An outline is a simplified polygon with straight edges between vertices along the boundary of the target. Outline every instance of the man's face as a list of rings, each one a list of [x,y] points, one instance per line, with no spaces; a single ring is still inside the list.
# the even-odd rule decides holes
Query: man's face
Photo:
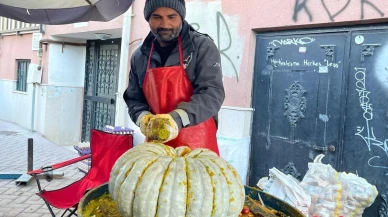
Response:
[[[177,38],[182,28],[182,20],[179,14],[173,9],[165,7],[160,7],[155,10],[151,15],[149,20],[149,24],[152,32],[155,36],[161,45],[163,46],[167,44],[174,39]]]

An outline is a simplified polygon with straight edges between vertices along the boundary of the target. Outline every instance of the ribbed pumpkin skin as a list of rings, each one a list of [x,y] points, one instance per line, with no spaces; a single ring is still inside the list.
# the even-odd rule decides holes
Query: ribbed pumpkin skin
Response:
[[[243,208],[245,196],[244,189],[241,179],[233,167],[213,152],[207,149],[196,149],[192,151],[187,147],[180,147],[176,149],[170,147],[162,144],[152,143],[146,143],[137,146],[123,154],[116,162],[111,172],[109,184],[109,191],[113,199],[117,202],[120,213],[125,217],[237,217]]]

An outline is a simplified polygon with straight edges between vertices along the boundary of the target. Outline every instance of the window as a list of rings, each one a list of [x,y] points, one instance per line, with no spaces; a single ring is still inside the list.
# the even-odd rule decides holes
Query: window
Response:
[[[16,90],[26,92],[27,86],[27,75],[28,69],[30,62],[30,60],[17,60],[17,81]]]

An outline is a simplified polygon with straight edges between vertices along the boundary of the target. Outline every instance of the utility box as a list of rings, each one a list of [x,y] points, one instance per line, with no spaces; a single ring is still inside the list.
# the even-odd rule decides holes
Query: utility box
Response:
[[[35,83],[40,84],[42,79],[42,67],[36,64],[30,64],[29,67],[27,77],[27,83]]]

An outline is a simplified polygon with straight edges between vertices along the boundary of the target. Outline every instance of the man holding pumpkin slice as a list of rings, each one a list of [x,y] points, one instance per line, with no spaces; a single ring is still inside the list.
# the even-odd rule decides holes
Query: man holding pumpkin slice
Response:
[[[175,148],[179,146],[188,146],[192,149],[199,148],[207,148],[219,154],[216,136],[218,119],[217,115],[224,100],[225,96],[222,80],[221,62],[220,53],[211,38],[207,35],[198,32],[185,21],[186,10],[184,0],[146,0],[144,11],[144,17],[148,22],[151,30],[140,48],[135,51],[131,59],[131,69],[129,77],[129,85],[123,96],[128,108],[130,117],[140,128],[142,133],[149,139],[164,143]]]

